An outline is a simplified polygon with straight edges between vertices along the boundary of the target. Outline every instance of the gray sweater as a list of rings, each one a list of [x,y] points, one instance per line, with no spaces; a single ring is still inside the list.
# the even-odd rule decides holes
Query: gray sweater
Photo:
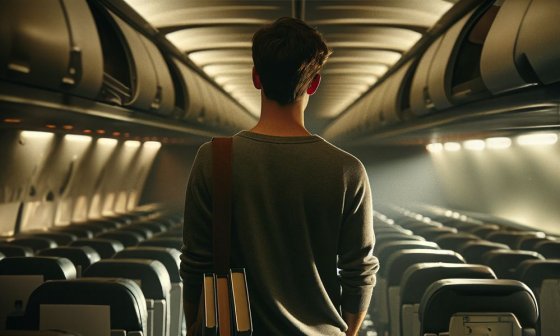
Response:
[[[347,327],[340,314],[341,310],[353,313],[367,310],[375,282],[378,261],[372,254],[374,243],[371,193],[366,171],[358,159],[334,146],[318,136],[278,137],[243,131],[233,137],[233,178],[232,267],[246,267],[255,335],[343,335]],[[191,171],[187,188],[181,269],[187,301],[198,302],[201,289],[202,273],[212,270],[212,158],[211,143],[205,143],[199,150]]]

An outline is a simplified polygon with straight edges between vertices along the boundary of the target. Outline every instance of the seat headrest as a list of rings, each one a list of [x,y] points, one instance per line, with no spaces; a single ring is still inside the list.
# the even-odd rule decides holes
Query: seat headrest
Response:
[[[401,240],[386,242],[380,246],[376,253],[379,260],[386,260],[393,253],[400,250],[407,249],[439,249],[439,247],[436,243],[427,241]]]
[[[34,251],[30,248],[25,246],[19,246],[14,244],[10,244],[0,243],[0,253],[2,253],[5,257],[20,256],[24,257],[27,256],[32,256]]]
[[[420,334],[445,332],[449,330],[449,322],[453,314],[460,312],[507,312],[511,312],[516,316],[523,328],[535,328],[538,316],[538,308],[536,300],[531,290],[524,284],[518,281],[512,280],[459,279],[438,280],[430,286],[421,300],[419,311],[419,315],[421,327]]]
[[[49,232],[66,232],[70,233],[74,235],[78,238],[83,238],[88,239],[93,237],[93,231],[89,230],[86,228],[82,228],[76,225],[71,225],[67,226],[53,227],[49,229]]]
[[[135,246],[139,243],[145,239],[142,236],[135,232],[127,231],[112,231],[106,232],[101,234],[96,237],[98,238],[105,239],[109,239],[116,240],[122,243],[124,247]]]
[[[480,238],[474,235],[465,233],[451,233],[447,234],[438,236],[433,239],[439,246],[443,248],[448,249],[454,248],[460,244],[471,241],[480,241]]]
[[[95,238],[93,239],[82,239],[74,241],[69,245],[74,246],[88,246],[95,250],[99,254],[101,258],[109,258],[119,251],[123,250],[124,248],[123,244],[118,241],[109,239],[101,239]]]
[[[42,250],[38,255],[45,256],[54,256],[67,258],[77,266],[81,266],[82,270],[86,269],[88,267],[92,264],[100,260],[100,256],[95,250],[88,246],[73,246],[69,247],[59,247],[51,249]]]
[[[144,221],[140,222],[136,222],[130,225],[129,227],[141,227],[146,228],[153,232],[155,234],[159,233],[164,232],[167,230],[166,226],[160,223],[151,221]]]
[[[83,272],[83,277],[102,277],[125,278],[140,281],[140,285],[146,298],[159,300],[162,299],[168,299],[169,292],[171,288],[170,278],[164,265],[157,260],[141,259],[105,259],[93,264]]]
[[[37,329],[39,325],[39,315],[40,305],[44,304],[109,305],[110,309],[111,329],[121,329],[129,331],[143,331],[146,336],[144,328],[147,324],[147,310],[144,296],[138,285],[131,280],[123,279],[91,278],[81,278],[81,279],[45,282],[32,293],[27,304],[25,314],[26,326],[32,329]]]
[[[95,219],[97,220],[92,220],[87,222],[88,224],[92,224],[97,225],[104,227],[108,229],[114,229],[118,228],[122,226],[120,222],[115,220],[105,219]]]
[[[128,225],[128,226],[121,228],[115,231],[132,232],[138,234],[144,239],[149,239],[154,236],[153,235],[153,231],[152,231],[148,228],[144,227],[140,227],[131,225]]]
[[[537,294],[538,294],[537,290],[541,287],[542,282],[546,279],[556,279],[560,278],[560,260],[536,260],[526,260],[520,263],[515,272],[515,278],[523,282]]]
[[[477,241],[468,241],[462,244],[457,247],[457,251],[469,262],[474,263],[482,263],[482,255],[487,252],[492,250],[503,249],[509,249],[509,246],[499,243],[492,242],[481,240]]]
[[[53,240],[59,246],[68,245],[73,241],[78,239],[78,237],[72,233],[62,232],[35,231],[37,232],[25,232],[17,236],[17,238],[29,238],[34,237],[45,238]]]
[[[544,260],[544,257],[538,253],[533,251],[515,250],[503,250],[500,249],[496,250],[492,250],[485,253],[482,257],[483,263],[491,267],[496,273],[499,278],[511,278],[513,275],[518,265],[523,261],[533,259],[539,259]]]
[[[545,241],[538,243],[535,248],[535,250],[547,258],[560,258],[560,242],[558,241]]]
[[[494,272],[488,267],[483,265],[451,263],[418,263],[407,268],[400,283],[401,287],[401,300],[402,304],[412,304],[419,303],[427,288],[433,283],[438,280],[454,278],[492,279],[496,279]]]
[[[117,253],[113,258],[128,258],[151,259],[160,261],[166,268],[172,283],[177,283],[182,281],[180,274],[180,252],[175,249],[162,247],[157,247],[145,246],[143,247],[133,247],[125,249]]]
[[[174,248],[178,250],[181,250],[183,243],[181,238],[155,238],[143,241],[138,245],[141,246],[156,246]]]
[[[76,279],[76,269],[73,263],[69,260],[65,258],[41,256],[32,256],[30,257],[7,257],[1,260],[0,261],[0,275],[43,275],[44,281],[51,280]]]
[[[83,223],[74,223],[68,226],[69,227],[79,228],[91,231],[92,232],[94,236],[103,232],[108,231],[109,228],[103,226],[98,224],[85,222]]]
[[[389,258],[387,262],[387,267],[383,269],[384,276],[389,286],[393,286],[398,285],[406,269],[413,264],[425,262],[437,262],[460,263],[465,263],[465,262],[461,255],[449,250],[439,250],[417,249],[406,249],[400,251],[394,252]]]
[[[21,238],[17,238],[9,240],[8,243],[11,244],[29,247],[35,252],[43,249],[56,247],[57,245],[55,241],[51,239],[43,237],[23,237]]]

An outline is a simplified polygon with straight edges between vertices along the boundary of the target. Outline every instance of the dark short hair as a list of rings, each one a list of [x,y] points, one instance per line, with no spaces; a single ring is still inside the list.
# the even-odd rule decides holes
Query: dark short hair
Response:
[[[288,105],[304,94],[313,78],[322,68],[331,53],[323,37],[318,31],[299,19],[287,17],[282,17],[271,23],[260,28],[253,36],[252,54],[254,65],[259,76],[264,93],[267,98],[275,101],[282,105]]]

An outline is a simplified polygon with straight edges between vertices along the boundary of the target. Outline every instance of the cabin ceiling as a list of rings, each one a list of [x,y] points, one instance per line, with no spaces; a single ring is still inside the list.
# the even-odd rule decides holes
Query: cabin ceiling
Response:
[[[124,0],[137,12],[226,91],[257,117],[260,106],[259,92],[253,88],[251,80],[251,41],[253,33],[262,25],[284,16],[299,17],[320,30],[334,52],[323,70],[321,88],[311,100],[306,113],[306,125],[315,132],[321,133],[322,129],[369,89],[421,38],[456,1],[436,0],[337,0],[277,1],[267,0],[249,1],[231,0],[227,1],[197,0]]]

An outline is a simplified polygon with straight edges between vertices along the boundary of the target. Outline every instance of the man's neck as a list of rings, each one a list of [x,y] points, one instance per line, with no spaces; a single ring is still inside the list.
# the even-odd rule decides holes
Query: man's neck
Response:
[[[307,102],[303,97],[292,104],[282,106],[275,102],[262,97],[261,100],[261,115],[259,121],[255,127],[250,130],[255,133],[277,136],[306,136],[311,134],[305,127],[303,113]]]

